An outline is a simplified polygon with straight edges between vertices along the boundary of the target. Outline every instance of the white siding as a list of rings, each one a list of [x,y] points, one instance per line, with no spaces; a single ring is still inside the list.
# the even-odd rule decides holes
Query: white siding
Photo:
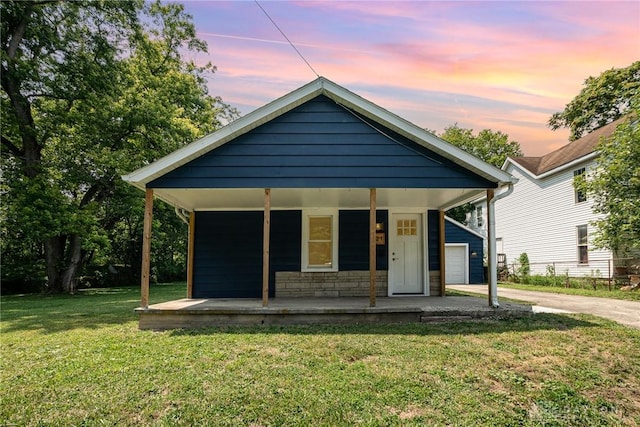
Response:
[[[573,171],[581,167],[593,167],[592,161],[559,172],[538,181],[514,165],[509,165],[507,171],[519,180],[515,185],[512,194],[496,202],[496,238],[503,238],[504,252],[510,265],[519,258],[520,254],[527,253],[531,266],[531,274],[545,274],[547,266],[555,264],[557,274],[567,273],[574,278],[594,274],[598,270],[602,277],[608,277],[611,252],[593,249],[592,242],[595,231],[591,222],[598,217],[592,211],[592,201],[576,203],[573,185]],[[577,225],[588,225],[589,241],[589,264],[578,264],[577,233]]]
[[[466,218],[466,226],[482,236],[486,238],[488,234],[487,233],[487,225],[488,221],[487,214],[486,199],[481,199],[483,200],[474,203],[474,211],[467,213]],[[481,209],[483,218],[479,223],[478,219],[478,209]]]

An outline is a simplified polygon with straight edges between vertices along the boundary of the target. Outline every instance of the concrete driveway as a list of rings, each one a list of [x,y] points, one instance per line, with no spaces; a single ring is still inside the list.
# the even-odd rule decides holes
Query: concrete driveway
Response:
[[[498,296],[530,302],[538,305],[533,307],[535,312],[563,312],[591,314],[613,320],[619,323],[640,329],[640,302],[603,298],[569,295],[513,289],[498,287]],[[447,285],[448,289],[487,295],[487,285]]]

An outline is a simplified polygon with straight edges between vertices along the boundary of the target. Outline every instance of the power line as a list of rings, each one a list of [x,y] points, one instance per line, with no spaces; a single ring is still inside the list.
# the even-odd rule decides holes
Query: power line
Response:
[[[319,78],[320,76],[305,58],[301,53],[290,40],[283,31],[276,23],[267,12],[260,4],[258,0],[254,0],[258,6],[272,23],[287,41],[300,57],[317,77]]]

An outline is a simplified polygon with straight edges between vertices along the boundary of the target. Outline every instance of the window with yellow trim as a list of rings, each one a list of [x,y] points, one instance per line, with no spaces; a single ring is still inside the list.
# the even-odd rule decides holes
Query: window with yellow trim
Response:
[[[417,235],[417,221],[414,219],[402,219],[397,221],[397,236],[413,236]]]
[[[309,211],[304,213],[303,218],[302,267],[303,271],[337,271],[337,212],[321,212]]]
[[[309,216],[308,265],[310,267],[315,267],[324,268],[332,266],[332,216]]]

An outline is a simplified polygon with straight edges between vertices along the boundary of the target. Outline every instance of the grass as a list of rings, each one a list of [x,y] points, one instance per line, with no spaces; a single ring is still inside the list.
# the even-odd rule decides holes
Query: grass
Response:
[[[516,320],[437,324],[211,328],[192,331],[139,332],[133,310],[139,300],[136,288],[85,291],[75,296],[10,296],[2,298],[0,395],[0,425],[148,425],[155,426],[206,425],[229,426],[450,425],[520,425],[525,426],[640,425],[640,331],[594,317],[579,315],[563,316],[547,314]],[[183,297],[185,284],[151,286],[152,302]]]
[[[538,285],[526,284],[519,284],[507,282],[500,282],[498,286],[502,287],[516,289],[554,293],[571,295],[575,295],[606,298],[618,299],[623,300],[640,301],[640,291],[623,291],[618,288],[615,288],[611,290],[605,287],[600,287],[595,290],[592,288],[578,288],[572,287],[568,288],[563,286]]]

